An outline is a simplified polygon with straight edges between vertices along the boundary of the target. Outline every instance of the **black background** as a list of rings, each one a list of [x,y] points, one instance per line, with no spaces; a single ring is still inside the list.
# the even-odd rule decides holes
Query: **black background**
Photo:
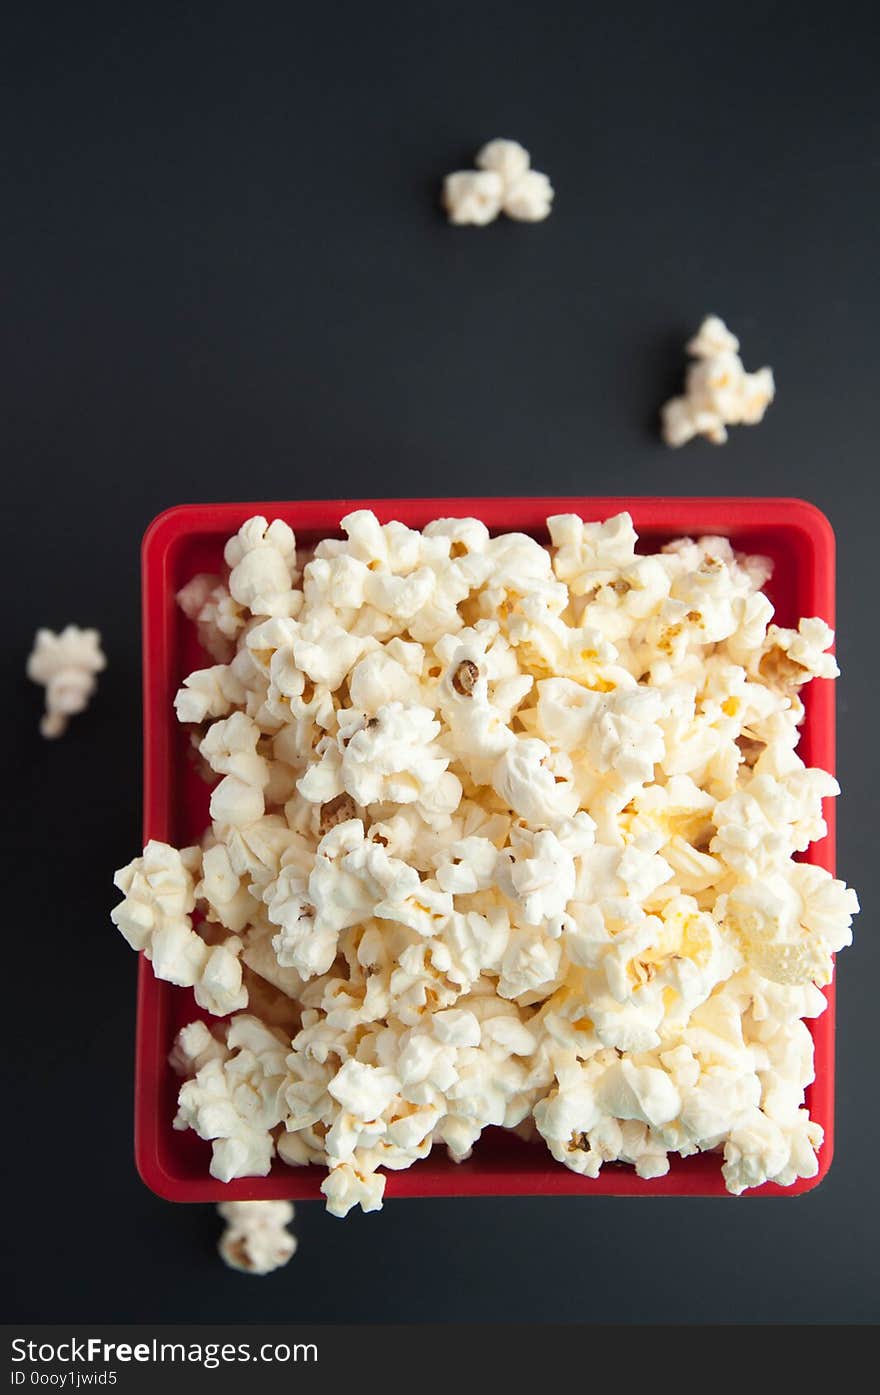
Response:
[[[4,21],[2,274],[3,536],[5,689],[12,702],[3,726],[4,1098],[4,1247],[12,1252],[8,1317],[22,1320],[577,1321],[864,1321],[878,1318],[877,938],[873,932],[877,697],[877,241],[880,165],[873,6],[786,4],[447,3],[410,5],[29,5]],[[174,1207],[150,1195],[135,1174],[130,1143],[135,959],[108,922],[112,872],[140,848],[138,543],[150,517],[180,500],[474,493],[792,493],[812,499],[832,517],[840,547],[840,871],[863,896],[856,946],[841,959],[837,1159],[823,1187],[801,1200],[681,1201],[592,1199],[389,1202],[381,1215],[332,1220],[315,1203],[298,1207],[299,1253],[288,1268],[262,1281],[227,1272],[212,1251],[218,1229],[213,1207]],[[722,313],[742,339],[746,366],[774,365],[780,394],[761,427],[737,430],[723,450],[701,442],[671,453],[656,438],[656,409],[681,380],[683,341],[709,309]],[[440,178],[496,134],[522,139],[559,191],[548,223],[453,230],[435,207]],[[37,736],[41,695],[22,675],[34,628],[71,622],[100,627],[110,662],[93,706],[58,744]]]

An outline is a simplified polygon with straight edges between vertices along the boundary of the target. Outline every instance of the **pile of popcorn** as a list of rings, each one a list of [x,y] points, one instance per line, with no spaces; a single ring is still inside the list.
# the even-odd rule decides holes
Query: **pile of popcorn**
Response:
[[[267,1174],[274,1160],[327,1167],[322,1187],[332,1214],[380,1208],[387,1169],[405,1169],[441,1144],[460,1162],[492,1125],[544,1144],[561,1164],[594,1179],[605,1162],[629,1162],[644,1179],[664,1175],[671,1156],[715,1151],[729,1191],[815,1175],[822,1133],[803,1105],[814,1062],[807,1020],[823,1012],[834,952],[850,943],[855,892],[796,856],[825,833],[821,799],[839,793],[835,779],[797,756],[803,684],[838,674],[821,618],[780,629],[762,589],[771,569],[764,559],[736,555],[723,537],[681,540],[642,556],[628,514],[589,524],[572,514],[548,518],[549,547],[517,532],[492,537],[475,518],[437,519],[420,532],[360,510],[342,520],[343,534],[300,556],[287,524],[252,517],[226,545],[227,576],[197,578],[180,597],[216,662],[187,676],[175,705],[215,783],[203,843],[179,851],[155,841],[115,877],[124,897],[112,919],[160,978],[190,989],[206,1015],[181,1030],[171,1058],[182,1079],[176,1125],[212,1142],[211,1175],[222,1180]]]

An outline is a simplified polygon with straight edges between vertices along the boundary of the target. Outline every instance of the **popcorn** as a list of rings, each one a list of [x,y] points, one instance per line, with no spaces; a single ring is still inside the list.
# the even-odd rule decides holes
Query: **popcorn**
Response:
[[[496,139],[483,146],[477,154],[476,163],[480,169],[496,171],[502,182],[501,208],[509,217],[524,221],[541,221],[550,214],[554,191],[547,176],[531,169],[529,152],[515,141]]]
[[[210,801],[210,815],[217,824],[231,826],[237,828],[244,828],[258,821],[266,811],[262,789],[234,775],[228,775],[215,786]]]
[[[270,525],[260,516],[247,521],[226,545],[223,558],[231,569],[228,582],[230,595],[240,605],[247,608],[255,615],[292,615],[301,603],[301,594],[293,590],[293,583],[296,575],[296,551],[294,534],[287,524],[277,519]]]
[[[226,664],[236,650],[234,643],[245,623],[245,611],[232,597],[219,577],[203,574],[199,574],[177,593],[176,600],[186,616],[196,624],[199,643],[220,665]]]
[[[674,1119],[681,1109],[681,1098],[669,1075],[663,1070],[651,1066],[639,1067],[630,1060],[622,1059],[606,1070],[602,1078],[600,1099],[604,1112],[619,1120],[638,1120],[654,1128],[658,1128]]]
[[[269,775],[266,759],[258,753],[257,748],[263,734],[255,722],[243,712],[237,711],[227,718],[213,723],[199,746],[199,751],[214,772],[234,776],[243,783],[263,790]]]
[[[571,764],[566,757],[555,757],[549,746],[537,738],[520,738],[508,747],[494,767],[492,782],[500,798],[516,813],[529,822],[539,824],[551,824],[561,818],[570,818],[578,810],[578,794],[571,777]]]
[[[457,225],[485,226],[496,219],[501,210],[504,186],[501,177],[494,171],[459,171],[446,176],[443,187],[443,204],[450,222]]]
[[[178,720],[183,723],[202,723],[209,717],[215,718],[227,715],[238,705],[245,701],[246,690],[233,671],[228,666],[220,664],[207,669],[195,671],[187,677],[175,697],[174,703]]]
[[[636,534],[628,514],[621,514],[603,522],[586,524],[576,515],[554,515],[547,520],[550,537],[554,548],[553,569],[557,577],[568,585],[572,596],[582,596],[594,588],[605,585],[615,580],[620,571],[631,566],[635,561]]]
[[[490,1125],[516,1131],[586,1178],[619,1161],[647,1179],[664,1175],[672,1157],[714,1150],[730,1191],[816,1175],[821,1134],[804,1105],[814,1066],[807,1019],[823,1012],[835,954],[851,942],[856,894],[819,867],[793,860],[826,832],[822,803],[839,792],[832,776],[805,766],[798,753],[804,683],[837,675],[830,628],[814,616],[782,629],[761,589],[771,570],[765,559],[737,556],[725,538],[681,539],[642,557],[629,515],[588,523],[569,513],[548,519],[549,547],[521,533],[492,537],[477,519],[437,519],[422,532],[355,510],[300,569],[287,525],[251,519],[227,545],[228,577],[198,577],[180,598],[218,662],[187,677],[174,702],[214,783],[203,845],[178,850],[154,840],[115,880],[124,897],[112,918],[130,944],[223,1024],[192,1021],[178,1033],[169,1060],[181,1079],[177,1124],[212,1142],[211,1174],[222,1179],[266,1174],[273,1164],[326,1166],[322,1190],[332,1215],[381,1208],[386,1171],[407,1168],[440,1145],[461,1162]],[[231,1264],[264,1273],[293,1251],[276,1212],[231,1211],[222,1252]],[[721,322],[708,320],[691,346],[700,367],[739,352]],[[516,188],[530,173],[523,150],[502,141],[483,172]],[[714,384],[714,409],[729,417],[743,381]]]
[[[555,939],[560,933],[559,922],[575,891],[576,871],[573,853],[552,830],[546,829],[536,833],[515,826],[511,831],[511,855],[508,870],[509,882],[500,882],[506,893],[519,902],[520,914],[525,925],[540,926],[553,922],[546,930]],[[580,814],[571,821],[582,820],[585,843],[576,844],[577,851],[581,851],[592,842],[593,825],[587,816]]]
[[[323,805],[345,793],[361,806],[393,802],[404,805],[412,803],[429,824],[448,823],[448,816],[459,806],[462,790],[458,778],[446,773],[450,759],[434,739],[441,729],[428,708],[396,702],[385,704],[369,719],[353,710],[340,711],[338,734],[319,741],[316,752],[320,759],[298,783],[299,792],[308,800]]]
[[[531,222],[541,221],[549,216],[555,192],[547,175],[534,170],[528,170],[511,186],[506,187],[502,205],[503,211],[510,217],[516,220]]]
[[[218,843],[204,851],[202,859],[202,879],[195,889],[196,899],[206,902],[208,919],[219,922],[236,935],[251,924],[257,911],[257,902],[232,866],[229,850],[225,844]]]
[[[327,1086],[328,1092],[349,1113],[365,1121],[377,1118],[384,1112],[397,1092],[398,1083],[393,1075],[385,1069],[367,1065],[351,1059],[340,1069]]]
[[[294,1219],[294,1206],[288,1201],[246,1201],[221,1203],[216,1209],[227,1225],[217,1246],[221,1257],[228,1266],[243,1272],[261,1275],[269,1273],[287,1263],[297,1249],[297,1239],[285,1228]]]
[[[832,678],[839,676],[839,670],[833,657],[825,652],[833,642],[833,631],[819,618],[805,618],[800,620],[796,631],[783,629],[771,624],[767,629],[765,642],[757,664],[759,675],[772,688],[781,688],[785,693],[795,691],[804,683],[815,677]]]
[[[213,1035],[204,1022],[197,1020],[180,1029],[177,1034],[173,1048],[169,1055],[169,1063],[178,1075],[185,1078],[192,1078],[202,1066],[212,1059],[225,1060],[228,1054],[225,1044]]]
[[[678,447],[698,435],[703,435],[715,444],[723,444],[727,439],[726,426],[732,424],[755,424],[761,421],[775,394],[773,371],[768,366],[750,374],[745,371],[738,353],[739,343],[717,316],[708,316],[686,349],[694,360],[687,369],[684,397],[672,398],[662,409],[662,436],[667,445]]]
[[[556,985],[561,963],[561,947],[556,937],[551,938],[544,936],[539,930],[522,928],[513,931],[503,958],[497,991],[504,998],[519,998],[524,995],[540,993],[545,998]]]
[[[226,943],[212,948],[192,928],[191,913],[195,906],[194,876],[202,862],[198,848],[187,848],[181,852],[153,840],[146,845],[143,855],[115,874],[114,883],[125,895],[125,900],[111,911],[111,918],[132,948],[143,951],[157,977],[180,986],[194,988],[197,1003],[219,1017],[247,1006],[247,991],[242,985],[241,967],[238,960],[242,942],[233,936]]]
[[[251,1016],[241,1015],[233,1018],[226,1033],[227,1059],[209,1059],[179,1090],[175,1129],[191,1128],[202,1138],[212,1141],[211,1175],[224,1182],[242,1176],[262,1176],[268,1174],[275,1146],[271,1130],[284,1119],[283,1098],[285,1046],[282,1039]]]
[[[385,1177],[374,1172],[362,1172],[349,1164],[342,1164],[332,1169],[320,1188],[327,1200],[327,1209],[331,1215],[342,1218],[355,1206],[359,1205],[364,1212],[380,1210],[385,1186]]]
[[[456,172],[445,177],[443,188],[443,203],[451,223],[483,226],[494,220],[502,211],[512,218],[521,221],[541,221],[549,215],[555,192],[547,176],[530,168],[530,154],[520,144],[512,140],[496,139],[483,146],[476,155],[477,170]]]
[[[95,675],[106,667],[106,659],[100,647],[100,634],[94,629],[82,630],[70,624],[58,635],[47,629],[39,629],[36,634],[33,649],[27,660],[27,677],[45,688],[45,713],[40,723],[41,734],[50,740],[60,737],[66,730],[70,717],[85,710],[96,687]]]

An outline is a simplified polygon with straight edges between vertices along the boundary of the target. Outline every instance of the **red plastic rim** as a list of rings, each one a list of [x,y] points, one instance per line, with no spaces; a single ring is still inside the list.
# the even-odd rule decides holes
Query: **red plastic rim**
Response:
[[[383,523],[395,519],[418,529],[436,517],[475,516],[494,531],[516,530],[545,538],[547,515],[570,511],[594,521],[627,509],[647,550],[681,535],[724,535],[739,550],[771,556],[775,573],[767,588],[782,625],[816,614],[834,626],[834,534],[826,517],[815,506],[798,499],[726,498],[576,498],[335,500],[179,505],[160,514],[146,530],[142,547],[144,752],[144,836],[183,845],[199,838],[207,825],[208,792],[188,757],[188,738],[175,719],[172,699],[186,673],[207,663],[190,624],[176,607],[175,592],[197,572],[221,570],[223,542],[254,514],[288,521],[303,544],[340,533],[340,519],[356,508],[371,508]],[[178,1083],[166,1061],[176,1030],[201,1014],[190,993],[155,979],[143,958],[139,970],[135,1095],[135,1154],[140,1175],[153,1192],[172,1201],[318,1198],[324,1168],[291,1168],[277,1160],[270,1175],[222,1184],[209,1176],[210,1144],[172,1127]],[[583,1178],[553,1161],[546,1149],[497,1130],[487,1130],[468,1162],[454,1165],[440,1148],[406,1171],[388,1173],[386,1192],[388,1198],[487,1195],[726,1196],[717,1154],[672,1159],[667,1176],[643,1181],[627,1165],[606,1166],[595,1180]],[[796,1195],[815,1188],[828,1171],[833,1151],[834,1061],[834,985],[826,991],[828,1011],[810,1023],[815,1045],[815,1080],[806,1094],[810,1112],[825,1131],[817,1176],[785,1188],[769,1183],[744,1195]],[[834,772],[834,686],[818,679],[805,692],[806,715],[800,749],[805,762]],[[828,835],[810,849],[807,860],[834,873],[834,805],[825,802]]]

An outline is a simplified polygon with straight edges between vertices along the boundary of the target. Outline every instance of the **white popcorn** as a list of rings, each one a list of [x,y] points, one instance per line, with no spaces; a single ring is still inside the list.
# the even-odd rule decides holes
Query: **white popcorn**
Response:
[[[406,666],[406,661],[394,657],[389,653],[389,649],[381,649],[371,652],[353,666],[349,675],[349,691],[354,708],[374,717],[381,706],[391,702],[399,702],[403,706],[416,705],[420,702],[421,689],[419,678],[421,667],[421,653],[419,648],[417,672]]]
[[[570,762],[566,765],[567,758],[554,758],[553,752],[543,741],[533,738],[521,738],[509,747],[495,765],[492,782],[498,794],[513,811],[529,822],[541,825],[572,817],[578,810],[578,795],[570,776]]]
[[[749,374],[745,371],[738,353],[739,343],[717,316],[709,316],[686,348],[694,359],[687,370],[684,396],[672,399],[662,408],[662,434],[666,444],[676,447],[685,444],[696,435],[702,435],[717,445],[727,441],[726,426],[733,424],[755,424],[761,421],[775,394],[773,371],[766,367]]]
[[[214,718],[225,716],[237,706],[245,701],[246,690],[231,668],[225,665],[218,665],[211,668],[195,671],[185,679],[175,698],[175,708],[178,720],[184,723],[202,723],[209,717]]]
[[[226,545],[224,558],[230,568],[229,591],[234,600],[256,615],[291,615],[297,606],[293,584],[296,574],[296,547],[294,534],[287,524],[275,519],[270,526],[264,518],[256,517],[248,520]]]
[[[352,1060],[347,1061],[327,1086],[328,1091],[349,1114],[366,1121],[379,1117],[388,1106],[398,1090],[398,1081],[389,1071]]]
[[[197,1020],[180,1029],[176,1036],[174,1045],[169,1056],[169,1062],[177,1074],[187,1079],[193,1076],[211,1059],[226,1060],[228,1053],[226,1045],[213,1035],[204,1022]]]
[[[452,224],[484,226],[496,219],[501,210],[504,187],[501,177],[494,171],[473,171],[457,171],[445,177],[443,188],[443,203]]]
[[[179,851],[153,840],[146,845],[143,855],[115,874],[114,883],[125,895],[125,900],[111,911],[111,919],[132,947],[143,951],[157,977],[183,987],[193,987],[197,1002],[208,1011],[222,1016],[247,1006],[248,997],[238,960],[242,942],[233,936],[225,943],[212,947],[192,929],[191,914],[195,906],[195,874],[201,865],[201,854],[195,847]]]
[[[549,533],[554,547],[553,568],[557,577],[568,585],[572,595],[579,596],[598,586],[609,583],[634,562],[637,538],[629,513],[622,513],[604,522],[585,523],[577,515],[555,515],[547,519]]]
[[[274,1152],[274,1141],[271,1130],[284,1119],[283,1088],[285,1077],[285,1048],[282,1040],[253,1017],[241,1015],[232,1019],[226,1036],[227,1059],[209,1059],[192,1078],[184,1082],[179,1091],[175,1128],[191,1128],[202,1138],[213,1141],[210,1174],[223,1182],[238,1177],[268,1174]]]
[[[555,192],[547,175],[534,170],[528,170],[510,186],[506,187],[502,205],[503,211],[510,217],[516,220],[531,222],[541,221],[549,216]]]
[[[835,954],[851,942],[856,894],[820,868],[794,859],[826,832],[822,801],[839,793],[833,776],[806,768],[798,753],[804,684],[837,675],[830,628],[814,616],[782,629],[761,589],[770,574],[766,559],[737,556],[725,538],[681,539],[642,557],[629,515],[588,523],[569,513],[548,519],[549,547],[521,533],[492,536],[477,519],[438,519],[420,532],[359,509],[342,520],[343,537],[320,541],[299,582],[293,535],[285,525],[252,519],[227,546],[228,577],[198,577],[180,598],[218,662],[186,677],[174,703],[214,783],[203,845],[178,851],[154,840],[115,880],[125,897],[112,916],[126,940],[226,1028],[192,1021],[178,1033],[169,1061],[183,1079],[176,1124],[212,1141],[211,1175],[223,1179],[267,1174],[276,1155],[285,1165],[327,1167],[322,1189],[331,1214],[380,1209],[387,1171],[410,1167],[438,1144],[462,1162],[489,1126],[514,1130],[578,1173],[595,1178],[607,1162],[630,1164],[643,1179],[664,1176],[673,1157],[714,1150],[730,1191],[816,1176],[822,1134],[804,1105],[815,1067],[807,1019],[823,1012]],[[737,343],[719,321],[707,320],[693,344],[694,377],[718,418],[746,414]],[[291,1252],[291,1237],[257,1212],[232,1214],[222,1253],[231,1264],[265,1273]],[[522,148],[503,142],[486,152],[487,173],[515,189],[530,174]],[[708,379],[722,360],[730,370],[725,383]]]
[[[530,156],[528,151],[514,140],[497,139],[487,143],[478,151],[475,161],[478,168],[495,171],[501,177],[506,191],[510,189],[523,177],[530,167]]]
[[[209,919],[218,921],[234,934],[238,934],[251,924],[256,914],[257,902],[232,866],[229,850],[225,844],[218,843],[204,851],[202,859],[202,879],[195,889],[195,897],[207,903]]]
[[[711,315],[705,318],[698,332],[686,345],[687,351],[693,357],[704,360],[714,358],[723,354],[738,354],[740,346],[739,341],[729,330],[719,316]]]
[[[554,922],[546,931],[555,938],[561,933],[560,922],[566,906],[575,893],[576,873],[574,858],[551,830],[545,829],[535,834],[515,826],[511,833],[512,856],[508,868],[508,882],[500,881],[509,896],[519,902],[520,913],[526,925],[539,926]]]
[[[459,171],[445,177],[443,189],[443,203],[451,223],[483,226],[494,220],[502,211],[515,220],[535,222],[545,219],[550,214],[554,191],[547,176],[530,168],[530,153],[516,141],[495,138],[478,151],[475,162],[478,168],[471,171]]]
[[[210,806],[211,817],[220,825],[227,825],[236,828],[244,828],[260,819],[266,810],[262,789],[234,775],[226,775],[215,787],[211,795]]]
[[[298,790],[307,800],[323,804],[345,792],[361,807],[390,801],[404,805],[413,803],[429,824],[455,811],[461,799],[461,786],[457,777],[446,774],[449,758],[435,740],[441,729],[430,708],[396,702],[384,703],[370,719],[353,710],[340,711],[338,737],[321,740],[316,751],[320,758],[298,782]]]
[[[605,1111],[619,1120],[639,1120],[653,1127],[659,1127],[675,1118],[681,1109],[681,1099],[669,1075],[664,1071],[649,1066],[639,1067],[629,1060],[622,1059],[604,1072],[601,1085],[601,1098]]]
[[[383,1175],[372,1172],[362,1172],[348,1163],[332,1168],[320,1189],[327,1199],[327,1210],[332,1215],[342,1218],[358,1204],[365,1213],[381,1209],[385,1180]]]
[[[757,669],[762,679],[772,688],[779,688],[787,692],[795,691],[804,683],[815,677],[834,678],[840,674],[834,656],[825,652],[833,642],[833,631],[819,618],[805,618],[800,620],[797,630],[786,630],[774,625],[768,626],[763,650],[757,658]]]
[[[547,938],[537,929],[518,929],[512,933],[501,966],[501,974],[498,981],[498,993],[505,998],[519,998],[525,994],[547,996],[556,985],[561,963],[561,947],[557,937]]]
[[[286,1228],[294,1218],[294,1206],[288,1201],[246,1201],[221,1203],[217,1209],[226,1226],[218,1245],[219,1254],[227,1265],[242,1272],[263,1275],[274,1271],[288,1262],[297,1249],[297,1239]]]
[[[196,624],[200,644],[220,665],[226,664],[235,650],[235,641],[245,622],[245,610],[233,598],[219,577],[200,573],[178,592],[176,598],[185,615]]]
[[[191,929],[190,915],[194,908],[194,874],[200,866],[201,858],[198,848],[190,848],[180,851],[152,839],[146,846],[142,858],[137,858],[114,875],[114,884],[125,894],[125,900],[111,912],[111,918],[131,946],[139,950],[147,950],[154,935],[180,926],[187,932]]]
[[[66,730],[70,717],[84,711],[96,687],[96,675],[106,667],[106,659],[100,647],[100,636],[97,630],[68,625],[59,635],[48,629],[39,629],[36,634],[33,649],[27,660],[27,677],[45,688],[45,713],[40,723],[41,734],[49,739],[60,737]]]
[[[224,943],[215,946],[209,950],[194,986],[194,993],[197,1004],[217,1016],[224,1016],[248,1006],[248,992],[242,982],[242,969],[239,957],[242,949],[242,942],[234,936]],[[154,948],[154,971],[162,977],[155,968],[155,952]]]
[[[547,176],[531,169],[529,152],[516,141],[496,139],[483,146],[476,155],[476,163],[479,168],[497,172],[502,182],[501,208],[509,217],[524,221],[540,221],[547,217],[551,210],[554,191]]]

